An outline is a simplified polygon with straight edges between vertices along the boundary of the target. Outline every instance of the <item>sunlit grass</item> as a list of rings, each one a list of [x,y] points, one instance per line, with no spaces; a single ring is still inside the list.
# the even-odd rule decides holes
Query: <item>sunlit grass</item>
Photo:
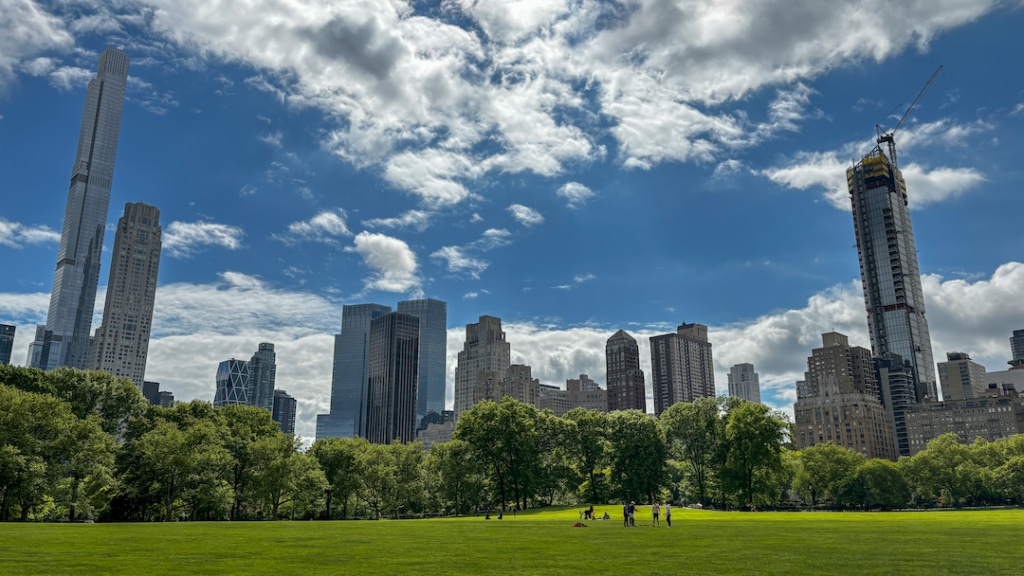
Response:
[[[623,529],[621,506],[596,507],[596,513],[610,512],[611,521],[587,521],[588,528],[572,528],[579,519],[578,508],[533,511],[488,521],[481,517],[429,520],[323,522],[176,523],[166,524],[0,524],[0,574],[330,574],[787,574],[1020,574],[1024,565],[1024,546],[1021,542],[1024,510],[958,511],[890,513],[735,513],[674,509],[673,527],[651,528],[650,508],[639,508],[636,528]]]

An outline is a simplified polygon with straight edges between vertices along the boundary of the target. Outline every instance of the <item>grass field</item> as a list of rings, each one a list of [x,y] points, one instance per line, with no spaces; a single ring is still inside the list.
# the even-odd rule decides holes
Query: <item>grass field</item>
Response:
[[[576,508],[530,512],[501,520],[477,518],[397,521],[127,524],[0,524],[0,574],[275,574],[548,574],[552,575],[637,574],[925,574],[1024,574],[1024,510],[958,511],[891,513],[739,513],[673,510],[673,528],[651,528],[650,508],[638,509],[636,529],[622,528],[621,507],[607,507],[612,521],[587,522],[588,528],[572,529],[579,516]]]

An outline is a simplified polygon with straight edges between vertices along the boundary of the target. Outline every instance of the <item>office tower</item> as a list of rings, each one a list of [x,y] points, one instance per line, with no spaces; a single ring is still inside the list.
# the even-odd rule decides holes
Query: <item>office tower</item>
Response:
[[[276,376],[276,356],[273,343],[259,343],[257,352],[249,360],[249,373],[248,386],[246,394],[249,405],[260,407],[272,412],[274,404],[274,395]]]
[[[282,432],[288,434],[294,434],[297,405],[296,399],[291,396],[284,390],[275,390],[273,394],[273,405],[272,416],[274,421],[278,423]]]
[[[341,333],[335,336],[330,413],[317,416],[317,438],[366,436],[363,417],[365,410],[370,327],[372,320],[391,311],[391,307],[375,304],[361,304],[343,306]]]
[[[985,367],[973,361],[967,353],[959,352],[948,352],[946,362],[938,363],[938,374],[944,401],[977,398],[983,396],[987,391]]]
[[[646,395],[644,374],[640,367],[639,349],[636,340],[623,330],[619,330],[609,338],[606,344],[606,368],[608,411],[635,409],[646,413]]]
[[[796,426],[795,440],[800,450],[814,445],[831,442],[858,452],[867,458],[896,459],[896,449],[891,422],[879,399],[879,392],[871,353],[862,347],[850,347],[847,336],[834,332],[822,334],[823,346],[814,350],[808,360],[802,392],[794,406]]]
[[[16,329],[15,325],[0,324],[0,364],[9,366],[11,357]]]
[[[901,171],[892,164],[881,148],[877,147],[857,164],[847,170],[848,186],[852,202],[853,216],[872,351],[877,358],[896,353],[912,363],[916,383],[915,402],[937,398],[935,371],[915,243],[908,206],[907,192]]]
[[[580,407],[590,410],[595,410],[603,412],[607,411],[607,392],[601,389],[596,382],[589,378],[588,374],[580,374],[578,379],[566,379],[566,390],[569,406],[569,410]]]
[[[418,425],[427,414],[432,412],[439,414],[444,411],[446,391],[447,315],[447,304],[442,301],[431,299],[399,301],[396,311],[418,317],[420,322],[419,352],[417,421]]]
[[[454,387],[454,410],[456,419],[464,411],[469,409],[473,403],[474,389],[478,382],[480,371],[496,372],[501,376],[507,373],[510,366],[510,345],[505,339],[505,334],[502,330],[500,318],[489,316],[480,316],[478,324],[466,324],[466,338],[463,349],[458,353]]]
[[[141,388],[144,382],[162,243],[158,208],[141,203],[126,203],[123,216],[119,219],[115,237],[101,326],[96,329],[91,350],[90,368],[105,371],[117,377],[126,377]]]
[[[912,363],[897,354],[890,354],[885,357],[873,359],[880,400],[892,425],[895,442],[899,456],[910,456],[910,445],[906,422],[906,414],[916,403],[916,388]]]
[[[536,407],[540,407],[540,382],[532,377],[532,367],[525,365],[510,365],[505,372],[485,370],[479,371],[476,383],[473,388],[472,404],[474,405],[485,400],[500,402],[505,397],[511,397],[523,403]]]
[[[157,394],[157,400],[154,404],[166,409],[173,407],[174,403],[174,396],[172,392],[168,391],[159,391]]]
[[[1024,368],[1024,329],[1020,330],[1014,330],[1011,339],[1010,337],[1011,349],[1011,359],[1008,363],[1015,368]]]
[[[249,362],[232,358],[220,363],[216,375],[216,390],[213,404],[217,407],[229,405],[249,405],[247,393],[249,386]]]
[[[369,442],[379,444],[389,444],[395,441],[412,442],[416,435],[417,379],[419,363],[419,319],[415,316],[398,312],[393,312],[378,317],[371,322],[369,341],[368,383],[366,410],[366,437]]]
[[[74,166],[72,171],[45,331],[32,343],[29,355],[33,367],[51,369],[61,366],[84,368],[88,365],[91,325],[99,276],[104,235],[129,64],[128,54],[113,48],[107,48],[101,56],[96,76],[89,82]]]
[[[160,384],[158,382],[144,381],[141,387],[142,395],[148,400],[151,405],[156,405],[158,401],[158,397]]]
[[[732,367],[728,376],[728,387],[729,395],[733,397],[738,397],[754,403],[760,403],[759,377],[755,371],[753,365],[748,363],[741,363]]]
[[[700,397],[715,397],[714,371],[711,346],[707,338],[707,326],[699,324],[681,324],[674,333],[651,337],[652,385],[655,404],[655,414],[660,415],[671,405],[681,402],[691,402]]]

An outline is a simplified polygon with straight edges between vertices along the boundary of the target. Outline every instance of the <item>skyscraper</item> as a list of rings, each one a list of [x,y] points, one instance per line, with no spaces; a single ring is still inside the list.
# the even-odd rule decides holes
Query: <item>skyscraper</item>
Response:
[[[31,344],[29,354],[30,366],[47,369],[63,366],[85,368],[89,360],[90,333],[100,269],[100,262],[129,65],[128,54],[113,48],[107,48],[101,56],[97,74],[88,85],[75,163],[72,172],[46,325],[41,337]]]
[[[433,299],[398,301],[397,311],[419,317],[420,332],[419,341],[418,393],[417,408],[417,426],[430,411],[439,414],[443,412],[445,407],[447,335],[447,306],[445,302]]]
[[[297,405],[296,399],[291,396],[284,390],[275,390],[273,394],[273,405],[272,416],[274,421],[278,423],[282,432],[288,434],[294,434]]]
[[[985,367],[973,361],[967,353],[959,352],[948,352],[947,361],[938,363],[939,380],[944,401],[979,398],[987,394],[986,371]]]
[[[750,402],[757,403],[761,403],[759,384],[759,378],[752,364],[746,363],[741,363],[732,367],[728,376],[728,386],[729,396],[742,398]]]
[[[456,418],[463,412],[472,407],[475,386],[482,371],[496,372],[499,379],[509,372],[510,363],[510,346],[501,325],[501,319],[493,316],[480,316],[478,324],[466,324],[466,337],[463,350],[458,353],[454,387],[454,411]]]
[[[417,374],[419,365],[420,333],[419,319],[415,316],[398,312],[394,312],[377,317],[372,321],[369,339],[369,352],[366,420],[366,437],[369,442],[379,444],[389,444],[394,441],[411,442],[416,438]]]
[[[895,353],[911,362],[916,382],[915,401],[920,402],[927,398],[937,399],[935,371],[923,296],[915,242],[908,207],[907,190],[901,171],[893,165],[879,146],[847,171],[848,187],[850,192],[869,331],[874,355],[883,358]]]
[[[608,411],[635,409],[646,413],[646,395],[644,374],[640,367],[639,349],[636,340],[623,330],[619,330],[609,338],[606,344],[606,375],[607,385]]]
[[[343,306],[341,333],[335,336],[330,413],[317,416],[317,438],[366,436],[363,418],[367,393],[369,350],[369,333],[372,320],[391,311],[391,307],[375,304],[361,304]]]
[[[1024,368],[1024,329],[1019,330],[1014,330],[1010,339],[1012,359],[1008,362],[1011,366]]]
[[[683,324],[678,327],[676,333],[650,337],[652,365],[652,386],[655,405],[655,414],[659,415],[672,405],[681,402],[691,402],[700,397],[715,397],[714,372],[711,347],[707,334],[707,326],[700,324]]]
[[[115,238],[101,326],[96,330],[91,349],[90,369],[105,370],[114,376],[130,378],[140,389],[144,382],[162,243],[158,208],[140,202],[126,204],[124,214],[119,220]]]
[[[15,325],[0,324],[0,364],[6,365],[11,363],[10,361],[16,329]]]
[[[259,343],[257,352],[251,358],[249,362],[249,375],[247,391],[247,399],[249,405],[260,407],[272,412],[274,404],[274,394],[276,378],[276,356],[273,343]]]
[[[247,393],[249,386],[249,362],[232,358],[219,364],[216,376],[216,386],[214,402],[215,407],[230,405],[249,405]]]

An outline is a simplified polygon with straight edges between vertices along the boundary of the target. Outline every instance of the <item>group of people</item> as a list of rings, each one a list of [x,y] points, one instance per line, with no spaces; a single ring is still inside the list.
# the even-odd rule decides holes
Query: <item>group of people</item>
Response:
[[[634,500],[623,505],[624,521],[624,527],[635,527],[636,504]],[[654,502],[651,507],[652,513],[652,526],[660,527],[660,518],[662,507],[658,502]],[[668,527],[671,527],[671,503],[666,503],[664,507],[665,519]]]

